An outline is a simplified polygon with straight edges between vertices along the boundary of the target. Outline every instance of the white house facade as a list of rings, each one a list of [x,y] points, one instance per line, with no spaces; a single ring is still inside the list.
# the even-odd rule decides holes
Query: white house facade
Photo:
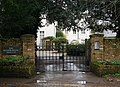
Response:
[[[76,31],[70,30],[71,31],[64,30],[63,32],[65,36],[68,40],[69,44],[70,43],[73,41],[77,41],[81,44],[84,44],[85,43],[85,39],[89,39],[91,34],[92,34],[90,29],[84,29],[86,30],[81,30],[77,31],[76,29]],[[46,24],[45,27],[39,28],[38,30],[36,44],[40,46],[42,46],[42,39],[45,37],[51,36],[56,37],[56,28],[54,24],[52,24],[48,26]],[[115,37],[116,35],[116,33],[114,33],[110,30],[106,30],[108,31],[103,31],[104,36],[107,37]]]
[[[54,25],[55,24],[51,24],[51,25],[40,28],[40,26],[37,33],[37,39],[36,44],[40,46],[42,46],[42,39],[45,37],[51,36],[55,37],[56,35],[56,29]]]
[[[68,40],[69,43],[72,43],[73,41],[77,41],[82,44],[86,43],[85,42],[85,39],[89,39],[89,36],[91,31],[87,29],[85,30],[81,30],[77,31],[76,29],[76,31],[70,30],[72,31],[68,31],[64,30],[63,32],[65,36]]]

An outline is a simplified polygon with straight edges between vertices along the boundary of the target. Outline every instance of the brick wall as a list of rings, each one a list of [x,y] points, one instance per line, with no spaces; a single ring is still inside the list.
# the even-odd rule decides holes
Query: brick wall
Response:
[[[35,59],[35,39],[34,35],[28,34],[24,34],[26,35],[21,36],[21,38],[13,39],[0,39],[0,58],[3,58],[7,56],[16,55],[22,55],[26,54],[29,55],[30,59],[34,61]],[[10,53],[6,50],[10,50],[10,48],[13,48],[15,50],[19,50],[19,51],[15,53],[13,52],[14,53]]]
[[[91,35],[90,41],[91,45],[91,61],[105,60],[103,59],[108,60],[116,60],[114,59],[119,60],[120,60],[120,39],[112,38],[105,38],[104,35],[100,34],[93,34],[95,35]]]
[[[118,60],[119,59],[120,61],[120,39],[110,38],[104,38],[104,58],[110,60],[117,59]]]

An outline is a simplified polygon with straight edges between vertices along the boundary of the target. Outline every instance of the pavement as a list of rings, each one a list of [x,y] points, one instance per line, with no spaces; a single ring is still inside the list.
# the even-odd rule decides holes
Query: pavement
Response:
[[[0,87],[120,87],[120,78],[107,77],[109,78],[98,77],[91,72],[87,72],[71,71],[61,71],[57,72],[47,72],[43,73],[37,72],[37,75],[32,78],[4,78],[0,78]]]

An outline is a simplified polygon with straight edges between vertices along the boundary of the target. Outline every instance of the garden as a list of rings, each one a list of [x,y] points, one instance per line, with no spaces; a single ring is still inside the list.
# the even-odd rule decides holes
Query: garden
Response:
[[[114,76],[118,77],[119,76],[120,78],[120,60],[101,60],[103,61],[92,62],[91,65],[91,71],[97,75],[98,76]]]
[[[16,55],[14,56],[9,56],[2,58],[0,58],[0,76],[3,77],[23,77],[27,78],[32,77],[35,73],[35,64],[31,61],[29,60],[29,56],[27,55]]]

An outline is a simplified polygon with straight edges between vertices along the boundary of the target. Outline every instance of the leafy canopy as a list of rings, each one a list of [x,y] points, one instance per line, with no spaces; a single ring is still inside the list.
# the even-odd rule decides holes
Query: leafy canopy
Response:
[[[56,37],[65,37],[62,31],[60,30],[59,29],[56,33]]]
[[[110,29],[118,33],[120,33],[120,28],[119,30],[120,24],[120,1],[118,0],[1,0],[0,3],[0,33],[2,37],[18,37],[22,34],[27,34],[25,33],[33,34],[37,35],[36,34],[38,27],[38,26],[42,27],[41,23],[42,23],[41,19],[47,19],[47,25],[52,23],[56,23],[57,25],[56,27],[59,29],[65,29],[69,30],[71,29],[75,30],[91,28],[93,31],[102,31],[105,29]],[[83,20],[82,23],[84,25],[81,25],[81,20]]]

